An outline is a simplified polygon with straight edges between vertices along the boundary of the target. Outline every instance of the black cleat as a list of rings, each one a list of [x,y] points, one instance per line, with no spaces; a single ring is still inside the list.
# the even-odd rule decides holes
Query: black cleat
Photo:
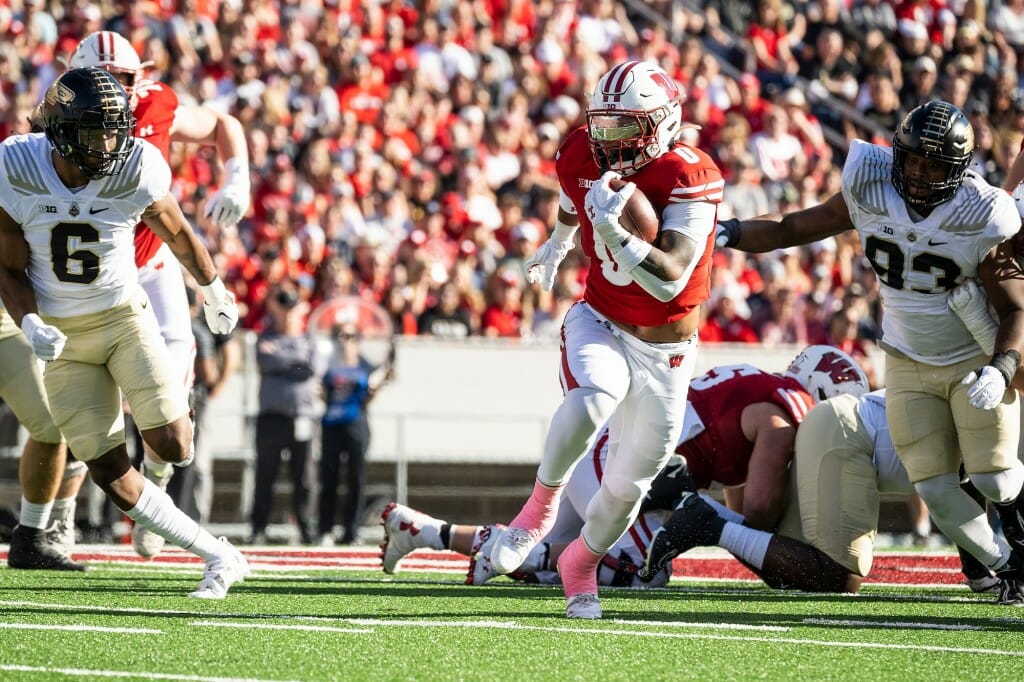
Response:
[[[1024,563],[1014,551],[1005,568],[995,573],[1000,580],[997,604],[1013,606],[1024,607]]]
[[[649,581],[675,557],[695,547],[716,545],[719,541],[726,522],[717,514],[715,510],[696,493],[684,493],[680,502],[665,524],[653,537],[647,555],[644,566],[638,570],[637,575],[642,581]]]
[[[957,547],[961,561],[963,574],[967,579],[966,583],[971,590],[976,593],[993,592],[998,591],[1001,581],[991,570],[963,548]]]
[[[1013,551],[1024,554],[1024,494],[1016,500],[1005,504],[993,503],[997,511],[1005,538]]]
[[[73,561],[68,557],[64,556],[47,542],[44,530],[25,527],[19,525],[13,530],[8,557],[8,567],[15,569],[75,571],[87,571],[87,566]]]

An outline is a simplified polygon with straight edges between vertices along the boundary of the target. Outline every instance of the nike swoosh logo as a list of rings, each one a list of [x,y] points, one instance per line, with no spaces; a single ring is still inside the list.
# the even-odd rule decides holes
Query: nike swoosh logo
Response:
[[[92,215],[105,211],[109,209],[109,207],[97,208],[90,207],[89,210],[89,214]]]
[[[936,246],[948,244],[948,242],[944,241],[939,242],[929,239],[928,241],[928,245],[931,246]]]

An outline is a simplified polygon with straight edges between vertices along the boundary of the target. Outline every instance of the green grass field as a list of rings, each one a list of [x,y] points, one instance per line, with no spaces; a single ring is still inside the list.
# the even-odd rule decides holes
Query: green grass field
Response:
[[[1024,674],[1024,610],[995,606],[993,595],[976,595],[959,586],[926,587],[871,585],[859,596],[831,597],[773,591],[751,582],[674,580],[668,588],[647,591],[602,589],[603,621],[570,621],[564,618],[564,601],[560,587],[519,585],[503,577],[482,588],[462,586],[459,572],[408,571],[391,578],[374,569],[364,553],[363,568],[341,568],[341,562],[262,563],[252,555],[255,573],[220,603],[185,598],[199,582],[200,566],[92,560],[93,570],[83,575],[0,569],[0,680],[119,679],[156,680],[588,680],[878,680],[1019,680]]]

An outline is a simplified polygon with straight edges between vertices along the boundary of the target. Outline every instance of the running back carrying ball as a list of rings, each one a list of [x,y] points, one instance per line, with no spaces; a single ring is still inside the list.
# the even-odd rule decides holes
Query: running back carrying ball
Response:
[[[659,234],[660,220],[655,208],[641,190],[637,187],[629,199],[619,219],[619,224],[625,229],[648,243],[653,243]],[[609,186],[617,191],[627,184],[626,180],[619,178],[610,180]]]

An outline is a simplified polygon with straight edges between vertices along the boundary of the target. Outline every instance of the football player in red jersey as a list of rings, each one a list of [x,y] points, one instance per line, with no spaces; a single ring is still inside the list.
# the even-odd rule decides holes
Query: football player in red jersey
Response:
[[[708,154],[676,140],[683,127],[680,88],[664,70],[647,62],[629,61],[616,65],[601,77],[587,109],[587,124],[566,134],[555,162],[562,195],[553,235],[525,265],[528,278],[548,288],[578,229],[583,250],[590,260],[585,297],[568,311],[562,329],[561,377],[565,398],[552,418],[532,496],[495,543],[491,558],[499,573],[515,571],[554,523],[561,492],[572,470],[607,421],[609,428],[608,466],[579,537],[561,555],[558,566],[567,599],[566,615],[571,618],[601,618],[595,569],[605,554],[633,522],[652,479],[670,458],[681,431],[687,388],[695,363],[699,305],[708,298],[714,227],[725,181]],[[641,189],[661,216],[660,233],[651,244],[624,230],[618,219],[633,190]],[[617,192],[610,187],[610,179],[624,176],[630,181]]]
[[[97,31],[87,36],[77,45],[68,62],[69,68],[96,67],[105,69],[119,80],[128,94],[136,122],[135,135],[156,146],[169,162],[171,141],[215,145],[225,170],[225,183],[210,197],[204,213],[216,226],[225,227],[235,224],[248,210],[250,202],[250,185],[247,143],[242,125],[236,118],[207,107],[180,104],[176,93],[167,85],[144,78],[144,71],[151,63],[142,61],[131,43],[119,34],[109,31]],[[174,372],[186,386],[192,386],[195,344],[181,270],[169,248],[144,224],[140,222],[135,231],[135,259],[140,281],[159,323],[162,336],[176,364]],[[159,461],[147,446],[142,472],[163,490],[174,472],[170,464]],[[155,556],[163,547],[164,539],[137,526],[133,531],[133,546],[142,557]]]

